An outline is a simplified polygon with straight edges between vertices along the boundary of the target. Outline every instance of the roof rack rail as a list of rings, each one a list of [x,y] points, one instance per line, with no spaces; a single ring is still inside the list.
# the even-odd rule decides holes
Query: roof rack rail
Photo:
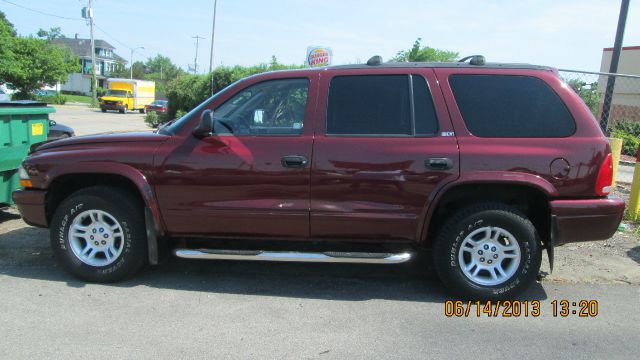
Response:
[[[474,65],[481,66],[486,64],[485,56],[481,55],[473,55],[471,56],[467,56],[457,61],[460,62],[466,62],[468,59],[470,65]]]

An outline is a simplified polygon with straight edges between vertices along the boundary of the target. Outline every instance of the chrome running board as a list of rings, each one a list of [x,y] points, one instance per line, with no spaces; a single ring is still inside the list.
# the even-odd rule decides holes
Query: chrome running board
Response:
[[[398,254],[388,253],[343,252],[281,252],[269,251],[235,250],[207,249],[177,249],[173,251],[177,257],[191,259],[241,260],[264,261],[311,262],[346,263],[392,264],[401,263],[410,260],[412,254],[407,252]]]

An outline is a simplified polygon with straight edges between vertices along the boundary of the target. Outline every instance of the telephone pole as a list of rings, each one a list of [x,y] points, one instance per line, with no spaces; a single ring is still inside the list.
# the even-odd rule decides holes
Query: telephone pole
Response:
[[[203,37],[201,37],[197,35],[192,37],[192,38],[196,39],[196,48],[195,52],[194,69],[194,74],[197,74],[197,61],[198,55],[199,39],[206,39]]]
[[[618,69],[619,60],[622,47],[623,38],[625,29],[629,5],[630,0],[622,0],[620,10],[617,28],[609,71],[611,73],[616,73]],[[603,108],[600,121],[600,125],[605,134],[607,131],[608,123],[610,112],[612,105],[614,89],[616,80],[615,76],[609,76],[608,79],[603,101]]]
[[[86,13],[89,22],[90,28],[91,55],[92,63],[91,72],[92,70],[92,105],[96,107],[97,101],[97,82],[96,73],[97,67],[95,55],[95,51],[94,30],[93,21],[92,0],[89,0],[88,10]]]
[[[214,90],[214,77],[213,68],[214,50],[215,28],[217,8],[217,0],[214,0],[214,9],[213,13],[212,30],[211,40],[210,59],[210,64],[209,71],[211,75],[211,93],[213,96]]]

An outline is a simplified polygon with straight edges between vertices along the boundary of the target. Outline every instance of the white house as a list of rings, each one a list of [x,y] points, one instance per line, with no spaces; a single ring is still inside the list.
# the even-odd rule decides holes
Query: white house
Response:
[[[67,47],[78,57],[81,65],[81,72],[69,74],[67,82],[60,84],[60,90],[75,91],[89,95],[91,92],[91,73],[92,67],[91,44],[90,39],[80,39],[76,34],[75,38],[60,38],[50,41],[54,44]],[[103,87],[107,84],[105,80],[111,76],[112,72],[116,70],[118,66],[123,66],[127,63],[123,58],[114,53],[115,47],[103,40],[95,40],[95,54],[97,65],[97,79],[99,87]]]

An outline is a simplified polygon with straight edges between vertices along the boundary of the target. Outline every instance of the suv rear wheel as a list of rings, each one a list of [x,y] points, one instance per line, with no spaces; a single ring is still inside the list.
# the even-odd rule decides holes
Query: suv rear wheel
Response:
[[[467,208],[454,215],[443,228],[437,240],[434,251],[434,262],[438,273],[443,282],[455,293],[466,298],[493,300],[511,298],[525,289],[536,279],[541,263],[541,248],[539,238],[534,226],[524,215],[514,208],[498,203],[484,203]]]
[[[146,236],[142,208],[137,200],[123,191],[107,187],[92,187],[78,191],[62,202],[54,214],[51,229],[51,240],[54,253],[61,261],[64,268],[79,279],[92,282],[112,282],[121,280],[132,275],[144,265],[146,260]]]

